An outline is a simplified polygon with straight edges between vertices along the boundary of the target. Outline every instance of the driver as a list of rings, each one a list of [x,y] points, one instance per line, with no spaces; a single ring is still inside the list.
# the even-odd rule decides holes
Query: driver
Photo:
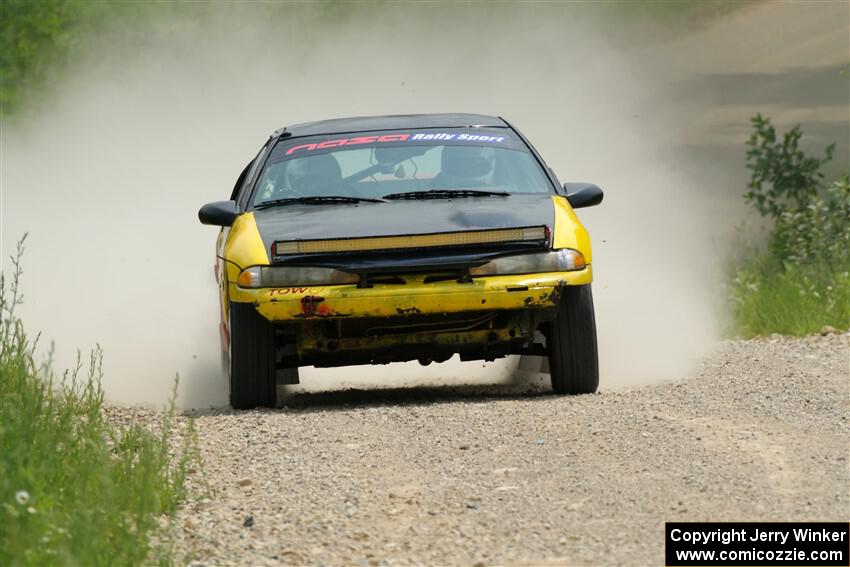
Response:
[[[488,147],[448,145],[443,147],[441,159],[441,172],[434,178],[438,188],[466,188],[488,186],[492,186],[495,169],[495,149]]]
[[[342,173],[339,163],[332,154],[322,154],[313,156],[298,158],[290,161],[286,170],[286,184],[290,191],[300,196],[308,197],[339,194],[342,184]]]

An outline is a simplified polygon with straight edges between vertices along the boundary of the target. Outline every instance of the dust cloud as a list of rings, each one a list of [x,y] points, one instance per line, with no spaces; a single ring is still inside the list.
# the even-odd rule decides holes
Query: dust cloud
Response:
[[[55,342],[57,365],[70,365],[77,351],[99,343],[105,351],[104,384],[109,399],[125,403],[160,403],[167,398],[175,373],[181,375],[180,406],[197,407],[226,404],[225,380],[220,370],[216,289],[213,277],[215,229],[198,224],[196,210],[205,202],[226,198],[239,171],[272,131],[285,124],[340,116],[429,112],[471,112],[503,115],[524,131],[563,181],[594,181],[607,191],[603,206],[580,212],[594,240],[595,296],[598,321],[603,389],[679,377],[687,373],[714,341],[718,326],[716,298],[718,251],[699,174],[678,165],[674,123],[654,99],[658,71],[642,64],[640,52],[612,39],[602,17],[574,6],[540,4],[521,7],[364,5],[338,17],[302,5],[224,4],[171,11],[142,28],[124,22],[106,30],[43,103],[2,124],[2,255],[8,257],[21,234],[28,232],[22,314],[29,326]],[[422,368],[414,364],[322,370],[302,369],[302,381],[317,387],[453,382],[494,382],[508,378],[516,360],[489,365],[452,363]]]

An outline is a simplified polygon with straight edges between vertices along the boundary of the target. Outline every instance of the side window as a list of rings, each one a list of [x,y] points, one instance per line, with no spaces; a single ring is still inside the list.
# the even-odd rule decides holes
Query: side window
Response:
[[[239,191],[243,184],[247,176],[249,169],[254,162],[253,160],[248,163],[242,171],[237,180],[234,186],[231,195],[230,200],[236,201]]]
[[[258,154],[245,170],[245,176],[240,187],[236,192],[237,205],[239,209],[244,210],[248,201],[250,190],[257,175],[259,169],[265,159],[272,144],[272,140],[269,140],[263,147]]]

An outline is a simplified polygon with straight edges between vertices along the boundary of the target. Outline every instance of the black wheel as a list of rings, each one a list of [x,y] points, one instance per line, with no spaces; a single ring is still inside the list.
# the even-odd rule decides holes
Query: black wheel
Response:
[[[275,360],[274,332],[271,324],[255,310],[253,304],[237,303],[230,303],[229,310],[230,331],[229,368],[230,390],[230,401],[233,409],[251,409],[257,407],[274,407],[276,399]]]
[[[593,393],[598,389],[598,359],[596,330],[591,288],[590,284],[564,287],[557,317],[551,324],[547,337],[547,344],[549,351],[549,365],[552,388],[556,394],[567,394],[571,395]]]

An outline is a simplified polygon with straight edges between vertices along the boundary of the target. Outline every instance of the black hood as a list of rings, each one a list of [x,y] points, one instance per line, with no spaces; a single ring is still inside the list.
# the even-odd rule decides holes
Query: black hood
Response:
[[[255,210],[255,220],[266,248],[270,248],[272,242],[282,240],[305,240],[419,234],[547,225],[552,228],[554,220],[554,209],[550,194],[530,194],[501,197],[461,198],[449,200],[402,200],[377,203],[310,205],[289,205]]]
[[[506,197],[480,197],[445,200],[402,200],[377,203],[310,205],[288,205],[255,210],[255,220],[266,250],[270,250],[274,241],[325,239],[424,234],[473,230],[539,226],[544,225],[554,229],[554,208],[550,194],[514,195]]]

